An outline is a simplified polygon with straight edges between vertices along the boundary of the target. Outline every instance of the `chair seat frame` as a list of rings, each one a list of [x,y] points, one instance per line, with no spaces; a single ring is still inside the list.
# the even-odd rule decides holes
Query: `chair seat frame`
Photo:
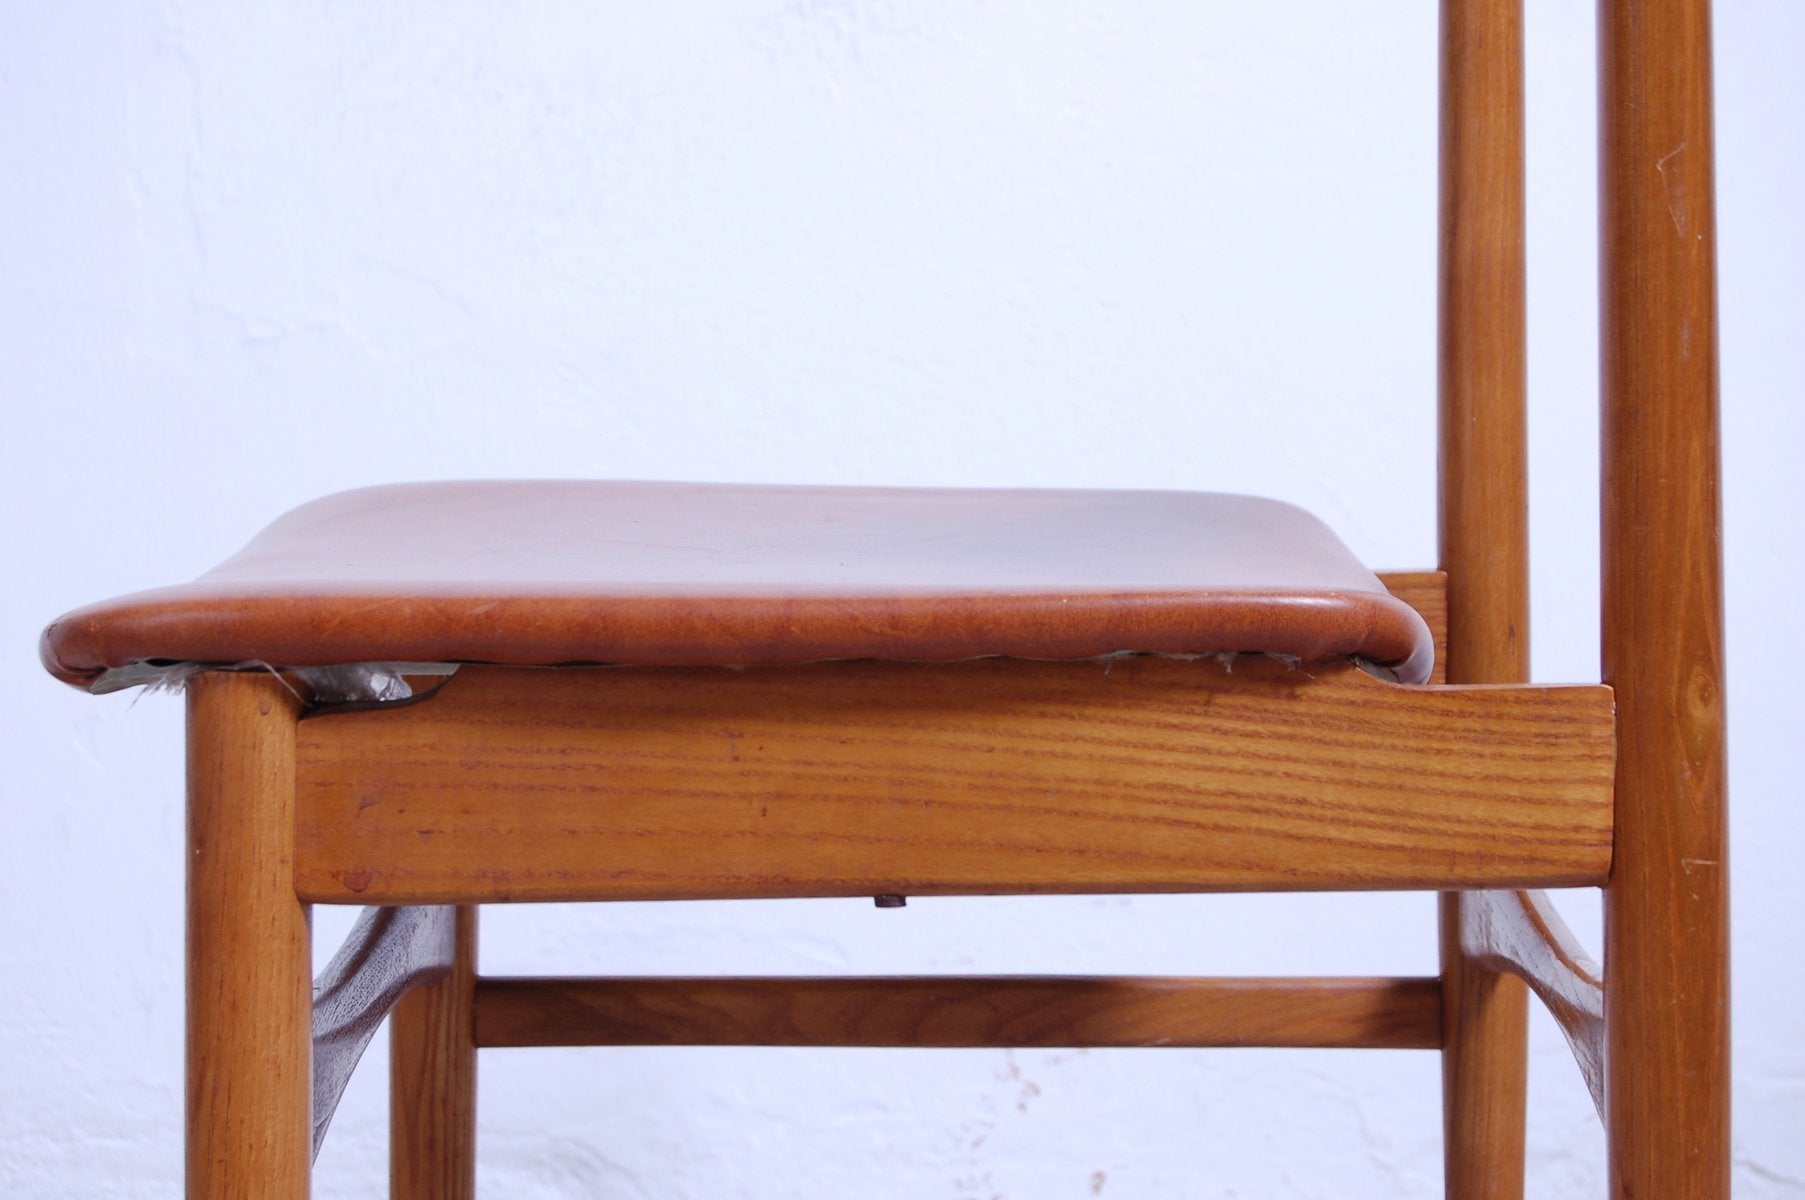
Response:
[[[1526,1000],[1532,989],[1560,1019],[1606,1120],[1613,1196],[1701,1198],[1728,1195],[1727,944],[1709,12],[1706,0],[1600,1],[1604,634],[1601,684],[1536,688],[1527,679],[1521,12],[1518,0],[1442,2],[1440,571],[1388,579],[1436,628],[1446,675],[1409,688],[1342,666],[1140,658],[1101,663],[840,664],[755,671],[467,667],[418,701],[357,711],[308,707],[290,683],[268,673],[206,671],[188,685],[188,1195],[305,1197],[313,1150],[370,1029],[392,1018],[392,1195],[450,1200],[474,1194],[474,1067],[479,1046],[627,1044],[1381,1046],[1442,1050],[1448,1196],[1522,1196]],[[1438,979],[501,980],[477,976],[476,905],[527,899],[1415,888],[1443,892]],[[1602,886],[1606,912],[1604,971],[1589,962],[1534,887]],[[310,980],[312,903],[376,905],[319,985]]]

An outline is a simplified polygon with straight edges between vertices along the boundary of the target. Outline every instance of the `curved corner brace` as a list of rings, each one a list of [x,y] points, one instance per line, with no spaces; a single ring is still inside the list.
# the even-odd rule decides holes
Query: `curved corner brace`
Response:
[[[436,981],[448,973],[455,957],[456,907],[449,906],[366,907],[343,945],[314,984],[312,1027],[313,1053],[313,1153],[317,1156],[334,1111],[370,1038],[398,1001],[415,987]]]
[[[1566,1036],[1601,1118],[1604,1112],[1603,1082],[1604,1019],[1602,971],[1579,944],[1543,891],[1485,891],[1466,894],[1460,941],[1465,954],[1493,970],[1518,975],[1545,1004]]]

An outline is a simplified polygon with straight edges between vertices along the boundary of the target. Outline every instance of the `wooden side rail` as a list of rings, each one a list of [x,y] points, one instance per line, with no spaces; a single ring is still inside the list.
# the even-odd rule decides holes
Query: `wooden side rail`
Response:
[[[444,977],[452,967],[456,945],[456,909],[449,907],[367,908],[315,984],[312,1020],[313,1062],[312,1116],[313,1148],[316,1157],[336,1107],[372,1035],[398,1002],[409,990]]]
[[[479,980],[474,1004],[477,1046],[732,1045],[863,1047],[1337,1047],[1434,1049],[1440,1047],[1440,983],[1434,978],[1207,979],[1030,977],[1014,978],[662,978],[603,979],[497,978]]]
[[[1461,943],[1464,954],[1492,970],[1508,972],[1524,980],[1549,1009],[1569,1042],[1601,1117],[1604,1113],[1604,995],[1601,969],[1591,960],[1543,892],[1490,891],[1468,894],[1462,912]]]
[[[297,736],[297,891],[307,901],[409,903],[994,893],[1429,888],[1601,884],[1611,861],[1612,696],[1603,686],[1408,688],[1385,683],[1344,662],[1297,670],[1255,655],[1227,661],[1137,656],[1075,663],[988,659],[949,664],[841,663],[765,669],[530,669],[467,667],[427,702],[390,711],[321,714],[302,721]]]

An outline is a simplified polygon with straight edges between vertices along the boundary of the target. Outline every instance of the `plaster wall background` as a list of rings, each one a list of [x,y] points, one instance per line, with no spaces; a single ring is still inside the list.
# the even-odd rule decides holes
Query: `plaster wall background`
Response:
[[[197,574],[286,508],[327,491],[396,479],[536,476],[1190,488],[1268,493],[1314,509],[1375,567],[1433,564],[1434,24],[1433,5],[937,2],[671,0],[667,3],[300,3],[262,8],[173,0],[157,5],[8,6],[0,15],[0,422],[6,781],[0,811],[0,1191],[9,1196],[174,1196],[180,1188],[181,705],[168,697],[90,699],[53,683],[35,665],[36,630],[75,603]],[[911,1197],[1428,1196],[1439,1188],[1438,1068],[1433,1054],[1333,1052],[904,1052],[492,1051],[481,1060],[482,1188],[501,1196]],[[1799,820],[1788,784],[1797,728],[1765,630],[1796,622],[1800,325],[1801,9],[1775,0],[1719,0],[1718,49],[1735,937],[1738,1195],[1805,1195],[1805,1042],[1796,1013]],[[1434,969],[1433,901],[1421,896],[918,901],[894,913],[852,901],[489,911],[486,970],[1426,973]],[[1529,5],[1532,404],[1536,675],[1548,680],[1596,677],[1595,292],[1591,10],[1579,0]],[[1557,1032],[1538,1019],[1532,1068],[1532,1195],[1602,1191],[1602,1137]],[[384,1155],[379,1041],[319,1162],[318,1196],[370,1195]],[[317,913],[322,961],[354,914]],[[1567,908],[1595,942],[1596,898],[1578,894]]]

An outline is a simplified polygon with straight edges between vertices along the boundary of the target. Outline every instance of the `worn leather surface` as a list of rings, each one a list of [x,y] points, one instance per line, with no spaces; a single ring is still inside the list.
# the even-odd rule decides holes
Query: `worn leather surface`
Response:
[[[144,661],[310,665],[379,661],[672,665],[781,663],[843,658],[946,660],[986,655],[1068,659],[1122,651],[1196,653],[1258,650],[1312,660],[1356,654],[1392,667],[1407,681],[1426,679],[1432,655],[1428,628],[1311,515],[1284,503],[1242,496],[1166,492],[829,488],[651,483],[534,481],[403,484],[336,494],[293,510],[199,580],[91,605],[61,617],[43,633],[41,656],[53,675],[84,686],[106,670]]]

